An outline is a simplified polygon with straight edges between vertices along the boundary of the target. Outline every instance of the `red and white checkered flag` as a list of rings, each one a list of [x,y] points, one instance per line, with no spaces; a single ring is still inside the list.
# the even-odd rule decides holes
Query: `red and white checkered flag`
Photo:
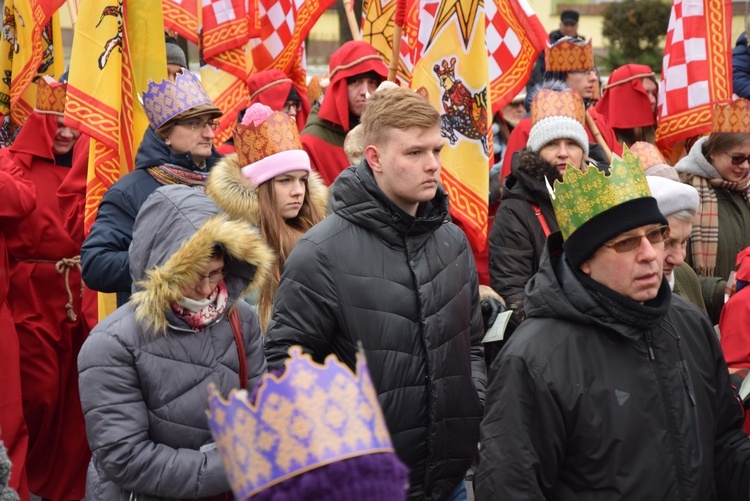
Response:
[[[732,96],[731,35],[731,0],[674,0],[667,33],[658,105],[658,124],[656,140],[660,147],[667,147],[679,141],[710,131],[713,111],[715,103],[730,101]]]
[[[493,112],[497,111],[510,101],[525,85],[539,54],[543,51],[548,40],[548,36],[542,24],[526,0],[490,0],[485,3],[486,15],[486,43],[489,54],[490,88]]]
[[[260,38],[251,39],[253,62],[256,71],[275,68],[288,73],[298,57],[300,48],[310,30],[323,12],[333,4],[335,0],[259,0],[258,5],[261,23]]]

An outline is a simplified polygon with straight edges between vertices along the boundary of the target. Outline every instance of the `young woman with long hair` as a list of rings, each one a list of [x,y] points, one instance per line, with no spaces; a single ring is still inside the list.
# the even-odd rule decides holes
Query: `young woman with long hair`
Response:
[[[317,173],[311,171],[309,158],[302,148],[295,122],[282,112],[274,112],[267,106],[257,103],[248,108],[242,123],[235,130],[234,141],[238,153],[226,156],[212,171],[206,186],[206,192],[229,217],[246,222],[258,228],[262,237],[275,253],[277,258],[269,284],[261,290],[257,298],[257,307],[262,329],[266,329],[271,317],[274,297],[284,264],[293,246],[305,232],[325,217],[328,195],[326,187]]]

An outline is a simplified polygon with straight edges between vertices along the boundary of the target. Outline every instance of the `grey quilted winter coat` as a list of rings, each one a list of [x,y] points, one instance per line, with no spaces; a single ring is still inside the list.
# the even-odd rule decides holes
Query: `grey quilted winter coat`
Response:
[[[230,490],[219,455],[211,445],[212,440],[206,417],[208,384],[212,382],[225,394],[239,386],[238,351],[228,319],[224,316],[197,333],[172,313],[169,305],[182,296],[180,284],[202,273],[214,242],[221,242],[226,249],[225,266],[229,304],[236,304],[241,320],[250,387],[266,370],[261,334],[256,314],[250,306],[238,300],[250,284],[258,285],[267,278],[273,256],[257,234],[241,223],[229,222],[212,201],[195,189],[182,186],[166,186],[156,190],[141,208],[134,229],[134,238],[129,251],[134,292],[131,300],[97,325],[82,348],[78,359],[80,391],[89,445],[93,454],[87,477],[87,499],[92,500],[128,500],[132,492],[137,500],[170,499],[202,499]]]

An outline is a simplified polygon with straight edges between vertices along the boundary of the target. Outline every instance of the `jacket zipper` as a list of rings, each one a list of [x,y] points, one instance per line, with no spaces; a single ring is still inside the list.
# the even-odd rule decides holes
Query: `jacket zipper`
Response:
[[[647,329],[645,336],[649,357],[649,361],[651,362],[655,372],[664,407],[665,416],[670,439],[672,444],[675,461],[675,467],[677,474],[678,486],[680,499],[686,499],[686,494],[684,490],[684,482],[685,474],[679,461],[678,449],[678,441],[673,427],[674,425],[669,415],[665,388],[661,373],[658,366],[653,348],[652,341],[651,331]],[[683,383],[687,386],[687,382],[683,378]]]

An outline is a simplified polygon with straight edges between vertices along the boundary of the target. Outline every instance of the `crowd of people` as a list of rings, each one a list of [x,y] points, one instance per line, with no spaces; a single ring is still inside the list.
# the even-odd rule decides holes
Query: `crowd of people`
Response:
[[[149,123],[129,172],[105,191],[89,234],[83,227],[89,138],[64,124],[66,82],[38,79],[37,104],[11,145],[0,150],[0,353],[0,497],[54,500],[312,499],[466,500],[471,489],[477,499],[750,499],[750,418],[745,421],[742,384],[750,369],[750,287],[750,101],[742,97],[715,106],[711,133],[689,141],[681,159],[670,166],[654,143],[659,82],[650,67],[632,63],[616,69],[602,86],[590,42],[577,34],[578,12],[565,11],[526,88],[494,116],[495,155],[487,165],[495,216],[488,235],[489,259],[473,252],[462,230],[450,221],[450,199],[441,184],[441,151],[446,147],[441,114],[421,93],[386,82],[387,65],[367,42],[349,41],[333,52],[323,95],[311,95],[278,69],[256,73],[249,79],[248,107],[239,114],[230,141],[215,144],[221,114],[173,41],[167,39],[168,78],[150,82],[140,97]],[[100,319],[99,293],[114,293],[118,309]],[[512,320],[498,339],[495,324],[506,310]],[[481,266],[489,267],[489,283],[479,283]]]

